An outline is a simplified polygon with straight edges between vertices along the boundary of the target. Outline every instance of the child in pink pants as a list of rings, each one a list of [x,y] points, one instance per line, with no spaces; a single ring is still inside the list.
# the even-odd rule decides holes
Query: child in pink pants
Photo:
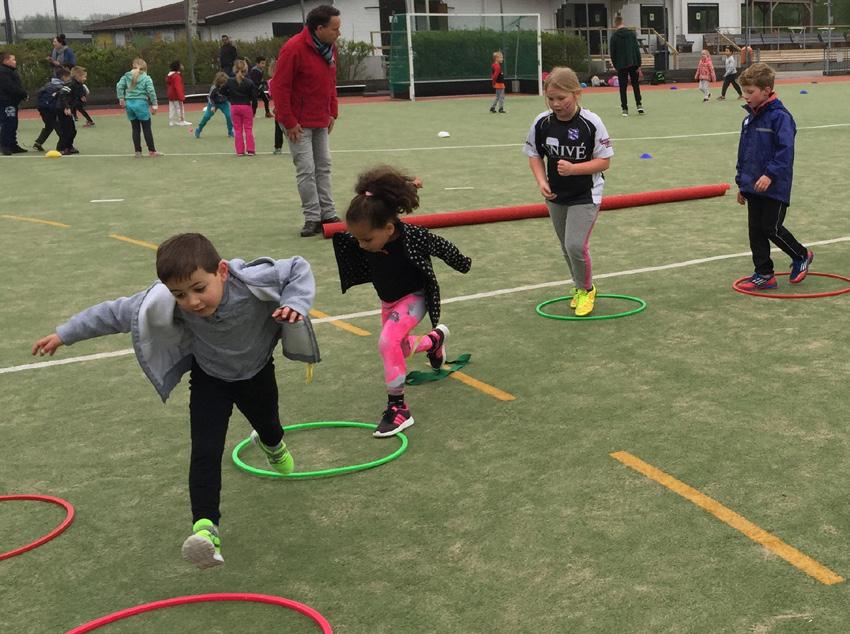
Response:
[[[381,166],[361,174],[354,190],[358,193],[352,200],[346,215],[349,232],[334,234],[333,241],[343,293],[353,285],[371,282],[381,301],[382,328],[379,341],[379,350],[383,362],[388,404],[373,436],[378,437],[392,436],[413,424],[414,420],[404,399],[404,390],[408,359],[414,352],[425,352],[433,369],[438,370],[445,362],[445,341],[449,333],[448,327],[439,323],[440,310],[439,287],[431,262],[432,255],[440,258],[453,268],[463,273],[470,271],[471,259],[461,254],[455,245],[421,227],[404,223],[399,218],[400,214],[410,213],[419,206],[418,190],[422,181],[411,178],[388,166]],[[420,339],[410,334],[428,312],[433,329]]]
[[[235,147],[237,156],[250,155],[255,155],[255,142],[253,132],[253,119],[257,104],[257,89],[253,82],[247,78],[248,66],[244,60],[237,60],[234,65],[234,77],[230,77],[221,91],[228,99],[231,105],[231,113],[235,134]]]

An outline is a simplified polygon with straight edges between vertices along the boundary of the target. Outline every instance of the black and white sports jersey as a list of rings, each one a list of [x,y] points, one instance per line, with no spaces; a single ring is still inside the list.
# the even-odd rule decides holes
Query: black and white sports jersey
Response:
[[[586,175],[560,176],[557,171],[557,162],[562,159],[574,163],[581,163],[600,158],[610,158],[614,153],[608,133],[602,121],[597,115],[582,107],[569,121],[560,121],[553,112],[547,111],[538,115],[531,127],[523,150],[527,156],[535,158],[546,158],[548,183],[551,189],[558,197],[553,201],[559,204],[582,204],[589,203],[600,204],[604,179],[602,172]]]

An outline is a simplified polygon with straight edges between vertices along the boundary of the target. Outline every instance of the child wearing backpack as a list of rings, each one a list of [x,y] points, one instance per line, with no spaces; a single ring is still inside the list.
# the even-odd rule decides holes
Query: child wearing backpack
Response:
[[[43,122],[44,126],[39,135],[33,144],[33,148],[39,151],[44,151],[43,145],[52,132],[56,132],[59,138],[56,149],[64,154],[78,153],[73,147],[73,141],[76,131],[70,109],[71,89],[69,85],[70,72],[67,68],[61,67],[55,70],[56,76],[51,79],[49,83],[42,87],[37,94],[37,108]]]

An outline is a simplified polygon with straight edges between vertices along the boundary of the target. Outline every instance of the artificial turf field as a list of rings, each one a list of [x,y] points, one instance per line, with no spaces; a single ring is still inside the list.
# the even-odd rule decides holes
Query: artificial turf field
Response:
[[[153,250],[110,237],[110,233],[153,245],[180,231],[208,234],[225,258],[302,255],[311,262],[317,281],[316,309],[333,316],[377,308],[375,292],[365,285],[341,296],[330,240],[297,237],[302,220],[290,157],[271,155],[272,122],[256,121],[259,157],[237,159],[218,115],[199,141],[158,114],[153,127],[163,159],[133,159],[127,121],[95,112],[97,127],[78,131],[79,157],[46,160],[32,154],[1,161],[0,248],[6,261],[0,317],[0,493],[38,493],[63,497],[75,505],[78,517],[67,532],[39,548],[0,563],[0,631],[18,634],[60,632],[119,609],[174,596],[212,592],[254,592],[296,599],[321,611],[339,633],[524,632],[845,632],[850,618],[849,583],[824,584],[683,498],[611,457],[611,452],[626,451],[711,497],[842,577],[850,573],[850,517],[845,474],[850,452],[846,403],[849,295],[817,300],[766,300],[733,293],[730,282],[750,272],[745,211],[729,192],[722,198],[603,212],[590,242],[599,292],[640,296],[649,308],[630,318],[581,323],[541,319],[533,307],[572,288],[568,283],[448,303],[444,299],[563,280],[569,276],[547,218],[437,230],[474,260],[465,277],[438,262],[444,320],[451,328],[449,357],[470,352],[466,374],[516,397],[506,402],[451,378],[409,389],[408,400],[417,422],[409,431],[410,449],[396,461],[359,474],[309,481],[265,480],[235,469],[228,453],[250,430],[240,413],[232,419],[223,466],[223,567],[200,572],[180,559],[180,545],[191,529],[188,502],[188,392],[185,380],[164,407],[131,355],[23,370],[32,342],[84,307],[145,288],[155,278]],[[520,146],[543,101],[539,97],[508,97],[506,115],[490,115],[486,98],[344,105],[333,136],[335,197],[342,216],[359,170],[383,161],[423,177],[422,213],[529,203],[540,199]],[[693,85],[646,92],[647,116],[621,118],[616,94],[587,92],[582,102],[606,121],[616,151],[605,183],[607,195],[733,180],[741,110],[734,100],[704,104]],[[850,83],[800,83],[777,88],[798,123],[793,198],[786,224],[804,244],[845,238],[815,247],[814,271],[850,275],[846,197]],[[362,337],[324,322],[316,326],[323,357],[312,386],[303,384],[303,365],[276,358],[284,422],[342,420],[376,422],[386,402],[377,348],[378,316],[346,321],[370,334]],[[227,603],[194,605],[139,616],[104,628],[104,632],[314,632],[307,618],[272,606]],[[360,462],[385,455],[399,444],[358,430],[294,432],[287,437],[300,470]],[[35,539],[61,521],[61,510],[35,502],[0,503],[0,553]],[[129,336],[119,334],[59,349],[56,360],[130,348]],[[793,289],[781,278],[781,291],[814,292],[841,288],[838,280],[811,277]],[[40,126],[28,119],[21,123],[21,143],[31,142]],[[599,299],[596,313],[616,312],[626,305]],[[26,222],[8,215],[48,220],[65,226]],[[787,270],[787,258],[777,253],[777,270]]]

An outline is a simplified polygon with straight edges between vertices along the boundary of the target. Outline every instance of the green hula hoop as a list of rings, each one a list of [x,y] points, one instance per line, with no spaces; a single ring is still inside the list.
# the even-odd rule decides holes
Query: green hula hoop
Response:
[[[369,469],[384,464],[397,458],[406,451],[408,444],[408,439],[403,433],[399,433],[394,436],[401,441],[400,447],[390,454],[381,458],[368,462],[346,466],[313,471],[295,472],[288,474],[283,474],[273,471],[254,467],[241,460],[239,454],[245,446],[251,443],[250,437],[242,441],[233,449],[232,460],[237,467],[251,474],[264,477],[290,479],[301,479],[334,476]],[[332,421],[328,422],[312,422],[283,426],[284,432],[321,428],[336,428],[340,427],[376,429],[378,425],[358,422],[340,421]]]
[[[618,318],[636,314],[646,309],[648,303],[640,298],[626,295],[614,294],[597,294],[596,298],[608,298],[628,300],[639,304],[636,308],[623,312],[606,315],[577,316],[573,315],[559,315],[548,313],[543,310],[544,307],[554,303],[572,299],[572,296],[568,296],[560,297],[542,302],[536,306],[535,310],[538,315],[551,319],[571,321],[601,320]]]

